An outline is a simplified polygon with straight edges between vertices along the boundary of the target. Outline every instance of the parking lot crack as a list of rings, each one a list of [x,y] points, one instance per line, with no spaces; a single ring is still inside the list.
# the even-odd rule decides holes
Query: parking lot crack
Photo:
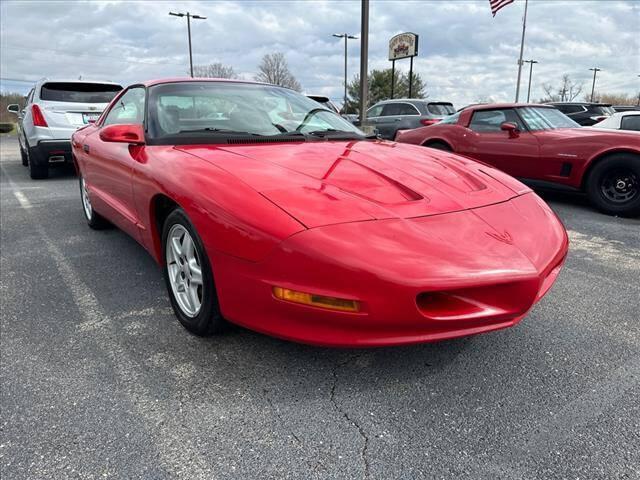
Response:
[[[330,400],[334,408],[347,422],[349,424],[355,427],[362,439],[363,443],[361,451],[361,457],[363,465],[363,479],[368,480],[370,477],[370,468],[368,456],[369,438],[363,427],[345,410],[338,403],[336,395],[336,390],[338,382],[338,371],[346,365],[351,359],[341,362],[337,362],[332,370],[332,382],[330,392]]]

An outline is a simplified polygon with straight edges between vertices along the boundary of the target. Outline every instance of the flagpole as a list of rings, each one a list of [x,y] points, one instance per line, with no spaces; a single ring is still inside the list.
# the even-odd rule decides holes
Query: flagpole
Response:
[[[522,33],[520,52],[518,63],[518,71],[516,93],[515,100],[516,104],[519,100],[520,88],[522,69],[523,63],[523,54],[525,35],[527,14],[528,0],[525,0],[525,7],[523,20]]]

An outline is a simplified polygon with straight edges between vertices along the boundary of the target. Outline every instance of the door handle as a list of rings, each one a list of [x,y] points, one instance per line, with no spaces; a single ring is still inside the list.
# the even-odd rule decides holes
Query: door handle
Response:
[[[87,153],[91,152],[90,151],[90,149],[89,145],[85,144],[83,144],[83,151]]]

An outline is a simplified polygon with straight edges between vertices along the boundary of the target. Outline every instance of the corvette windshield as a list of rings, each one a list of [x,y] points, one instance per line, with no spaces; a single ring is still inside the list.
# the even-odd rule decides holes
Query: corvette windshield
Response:
[[[164,83],[153,87],[149,91],[148,130],[151,139],[171,139],[179,142],[181,138],[197,138],[203,141],[233,136],[327,136],[339,134],[350,135],[354,138],[365,136],[360,130],[337,114],[321,106],[316,102],[291,90],[275,86],[235,82],[196,82]]]
[[[575,128],[580,126],[580,125],[555,108],[531,107],[523,107],[518,109],[518,111],[530,130],[534,131],[541,130],[546,130],[564,128]]]

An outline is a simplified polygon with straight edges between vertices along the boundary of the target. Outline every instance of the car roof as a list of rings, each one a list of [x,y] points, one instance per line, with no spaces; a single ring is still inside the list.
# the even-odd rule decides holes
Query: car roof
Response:
[[[52,83],[67,83],[90,84],[101,84],[118,86],[122,87],[123,86],[119,83],[111,81],[96,80],[72,79],[47,78],[46,78],[43,78],[38,81],[39,84]]]
[[[150,87],[156,85],[168,83],[181,83],[198,82],[227,83],[239,83],[263,85],[278,86],[267,83],[247,80],[237,79],[209,78],[173,77],[166,78],[154,79],[133,84],[134,85],[143,85],[146,87]],[[279,87],[283,89],[287,87]]]
[[[553,108],[553,105],[549,104],[522,103],[521,103],[493,103],[489,104],[476,104],[465,107],[464,110],[468,109],[479,110],[488,110],[506,108],[536,107],[549,108]]]
[[[396,102],[413,103],[424,103],[428,104],[432,103],[439,104],[452,104],[452,102],[444,101],[437,101],[425,99],[409,98],[396,98],[392,99],[388,99],[379,101],[373,106]]]
[[[569,105],[588,106],[611,106],[613,105],[609,103],[587,102],[549,102],[546,104],[553,105]]]

